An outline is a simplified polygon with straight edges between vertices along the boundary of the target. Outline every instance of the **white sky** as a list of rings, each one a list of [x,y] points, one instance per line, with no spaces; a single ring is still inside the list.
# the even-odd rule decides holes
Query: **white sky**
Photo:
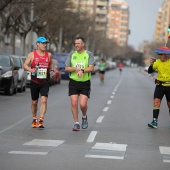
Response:
[[[155,31],[157,15],[159,8],[162,6],[163,0],[127,0],[125,1],[129,4],[130,12],[130,24],[129,26],[131,31],[131,35],[129,35],[129,44],[133,46],[134,46],[135,49],[138,49],[139,46],[144,40],[148,40],[150,42],[152,41],[154,32]]]
[[[144,40],[148,40],[150,42],[152,41],[154,32],[155,31],[157,15],[159,8],[162,6],[163,0],[124,0],[129,4],[130,16],[130,22],[129,27],[131,31],[131,33],[129,36],[128,44],[131,45],[137,50],[139,46]]]

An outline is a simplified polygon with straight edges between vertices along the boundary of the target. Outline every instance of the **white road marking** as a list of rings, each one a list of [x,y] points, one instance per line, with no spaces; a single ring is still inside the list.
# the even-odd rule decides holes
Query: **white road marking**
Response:
[[[110,98],[114,98],[114,96],[110,96]]]
[[[115,93],[116,92],[112,92],[113,96]]]
[[[42,146],[51,146],[56,147],[65,142],[62,140],[50,140],[36,139],[32,139],[34,140],[25,143],[22,145],[27,145]]]
[[[118,144],[110,142],[111,143],[97,143],[89,150],[89,154],[86,154],[85,157],[92,158],[96,158],[113,159],[118,159],[123,160],[124,158],[125,153],[127,145],[125,144]],[[94,153],[96,152],[97,154]],[[93,154],[90,154],[91,153]]]
[[[170,155],[170,147],[159,146],[160,153],[162,154],[166,154]]]
[[[109,108],[110,107],[105,107],[103,110],[103,112],[107,112]]]
[[[102,116],[98,117],[97,121],[95,122],[100,123],[101,123],[104,117],[105,116]]]
[[[91,132],[86,142],[90,143],[94,141],[96,134],[97,136],[97,131],[91,131]]]
[[[170,160],[163,160],[164,163],[170,163]]]
[[[22,119],[19,121],[8,127],[0,131],[0,133],[2,133],[10,129],[24,121],[30,117],[32,116],[30,115],[28,116],[23,119]]]
[[[111,104],[112,102],[112,100],[108,100],[107,103],[107,104]]]
[[[159,147],[160,152],[163,156],[163,162],[166,163],[170,163],[170,158],[169,160],[170,156],[170,147],[160,146]],[[164,156],[165,154],[166,156]],[[167,157],[167,160],[166,158]],[[168,157],[169,157],[169,158],[168,159]]]
[[[106,150],[121,151],[126,151],[127,144],[126,146],[126,144],[122,144],[110,143],[97,143],[91,148],[94,149],[101,149]]]
[[[46,155],[49,153],[47,152],[38,152],[24,151],[11,151],[7,153],[12,154],[19,154],[32,155]]]
[[[123,160],[124,158],[125,157],[118,156],[114,156],[100,155],[94,155],[86,154],[85,157],[92,158],[98,158],[111,159],[118,159]]]

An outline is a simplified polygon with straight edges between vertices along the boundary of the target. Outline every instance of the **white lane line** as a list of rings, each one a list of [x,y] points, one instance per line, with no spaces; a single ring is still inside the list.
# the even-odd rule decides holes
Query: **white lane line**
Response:
[[[105,107],[103,110],[103,112],[107,112],[109,108],[110,107]]]
[[[92,155],[88,154],[90,155],[86,154],[85,157],[88,158],[86,157],[91,158],[98,158],[111,159],[116,159],[123,160],[124,158],[125,157],[118,156],[114,156],[100,155]]]
[[[113,96],[115,93],[116,92],[112,92]]]
[[[114,97],[115,96],[111,96],[109,97],[113,99]]]
[[[8,127],[0,131],[0,133],[2,133],[10,129],[24,121],[30,117],[32,116],[30,115],[28,116],[23,119],[22,119],[19,121]]]
[[[17,122],[10,126],[0,131],[0,134],[7,131],[17,125],[21,123],[32,116],[33,115],[30,115],[26,117]],[[61,98],[59,98],[61,99],[57,101],[57,102],[49,104],[48,107],[48,108],[57,103],[64,99],[65,97]]]
[[[7,153],[12,154],[18,154],[31,155],[46,155],[49,153],[47,152],[38,152],[24,151],[11,151]]]
[[[107,104],[111,104],[112,102],[112,100],[108,100],[107,103]]]
[[[105,116],[102,116],[98,117],[98,118],[96,122],[97,123],[101,123],[104,117]]]
[[[86,142],[90,143],[94,141],[96,134],[97,136],[97,131],[91,131],[91,132]]]

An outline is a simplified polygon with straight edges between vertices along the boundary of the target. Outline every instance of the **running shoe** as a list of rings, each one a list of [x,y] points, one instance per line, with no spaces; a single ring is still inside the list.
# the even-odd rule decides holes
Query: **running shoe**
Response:
[[[156,120],[154,120],[150,123],[148,123],[148,127],[155,128],[157,128],[158,124]]]
[[[37,128],[38,126],[38,119],[33,119],[32,124],[32,128]]]
[[[88,125],[87,116],[86,114],[86,118],[83,118],[82,116],[82,129],[87,129]]]
[[[73,131],[79,131],[80,129],[80,125],[76,123],[75,125],[74,123]]]
[[[37,127],[41,128],[44,128],[43,122],[44,121],[40,119],[39,122],[39,126]]]

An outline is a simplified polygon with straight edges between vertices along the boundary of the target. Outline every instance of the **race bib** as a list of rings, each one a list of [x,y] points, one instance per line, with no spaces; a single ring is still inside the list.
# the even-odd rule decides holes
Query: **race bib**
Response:
[[[83,62],[78,62],[76,63],[75,64],[76,69],[77,68],[84,69],[85,67]]]
[[[46,79],[47,77],[47,69],[45,68],[46,69],[41,68],[37,70],[37,78],[42,79]]]

